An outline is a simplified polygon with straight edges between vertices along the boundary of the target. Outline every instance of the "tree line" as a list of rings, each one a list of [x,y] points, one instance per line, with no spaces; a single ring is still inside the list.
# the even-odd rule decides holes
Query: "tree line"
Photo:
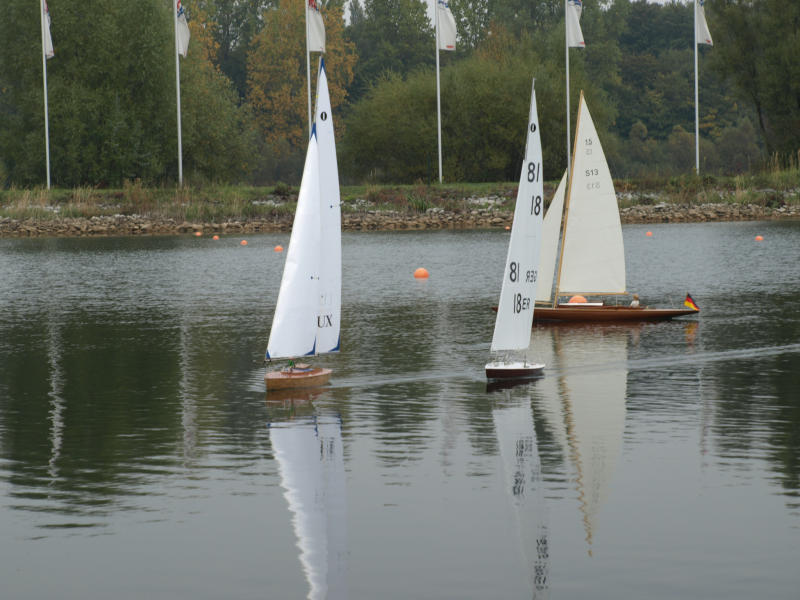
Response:
[[[177,138],[172,1],[163,0],[109,3],[98,0],[50,0],[54,57],[47,61],[52,175],[55,186],[116,186],[135,179],[152,186],[177,180]],[[188,0],[184,3],[192,36],[180,73],[184,169],[189,184],[297,182],[301,173],[307,130],[304,0]],[[450,0],[459,31],[457,51],[440,53],[444,174],[447,181],[509,181],[518,178],[531,78],[535,76],[546,170],[552,180],[566,167],[566,147],[563,0]],[[341,177],[349,183],[433,181],[437,175],[437,156],[434,33],[426,4],[419,0],[330,0],[321,3],[326,29],[326,62],[337,134]],[[587,48],[570,50],[571,106],[583,89],[615,177],[665,176],[692,172],[694,165],[694,64],[692,3],[651,4],[643,0],[585,1],[581,24]],[[734,174],[758,169],[767,156],[790,160],[800,148],[800,4],[773,0],[705,0],[706,14],[715,45],[699,47],[700,87],[701,173]],[[45,178],[41,41],[38,3],[25,0],[0,1],[0,185],[40,185]]]

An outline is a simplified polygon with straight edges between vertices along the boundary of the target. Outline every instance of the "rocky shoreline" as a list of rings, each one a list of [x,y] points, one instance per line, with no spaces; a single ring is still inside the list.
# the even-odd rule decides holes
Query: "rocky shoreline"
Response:
[[[197,233],[227,235],[287,231],[291,229],[293,216],[288,214],[266,219],[232,220],[220,223],[194,223],[167,218],[119,214],[110,216],[96,216],[84,218],[14,219],[6,217],[0,218],[0,237],[70,237],[152,235],[171,235]],[[342,218],[344,231],[357,231],[468,229],[504,228],[512,223],[512,213],[508,210],[493,206],[455,212],[439,208],[430,208],[422,213],[411,214],[386,210],[363,210],[356,212],[344,212]],[[800,205],[785,205],[775,208],[750,204],[714,203],[691,205],[661,203],[652,205],[637,205],[619,210],[623,224],[642,223],[675,223],[729,221],[766,220],[790,218],[800,219]]]

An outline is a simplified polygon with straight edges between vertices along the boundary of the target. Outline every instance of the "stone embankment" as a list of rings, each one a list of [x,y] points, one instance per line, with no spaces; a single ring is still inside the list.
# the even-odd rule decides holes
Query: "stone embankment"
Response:
[[[36,220],[0,217],[0,237],[30,237],[37,236],[58,237],[81,236],[166,235],[202,232],[207,234],[234,235],[263,232],[290,231],[293,217],[287,214],[266,219],[231,220],[223,223],[193,223],[166,218],[130,215],[96,216],[88,218],[55,218]],[[413,214],[386,210],[363,210],[343,213],[343,229],[351,231],[503,228],[511,224],[512,212],[491,203],[489,207],[480,207],[454,212],[439,208],[429,208],[426,212]],[[776,208],[747,204],[716,204],[684,205],[668,203],[650,204],[620,209],[622,223],[665,223],[776,219],[781,218],[800,218],[800,205],[786,205]]]

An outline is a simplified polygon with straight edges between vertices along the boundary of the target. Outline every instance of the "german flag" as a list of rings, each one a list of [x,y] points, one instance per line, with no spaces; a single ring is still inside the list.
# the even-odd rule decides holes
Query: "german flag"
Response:
[[[684,306],[685,306],[692,309],[696,311],[697,311],[701,310],[699,308],[689,293],[687,293],[686,298],[684,302]]]

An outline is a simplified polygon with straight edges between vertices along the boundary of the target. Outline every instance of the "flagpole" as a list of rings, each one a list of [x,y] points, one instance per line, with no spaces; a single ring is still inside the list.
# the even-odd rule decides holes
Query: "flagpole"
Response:
[[[565,0],[565,53],[566,75],[566,135],[567,157],[567,182],[571,177],[569,171],[571,163],[571,153],[570,110],[570,97],[569,68],[569,35],[567,30],[568,24],[568,0]]]
[[[46,39],[45,8],[45,0],[40,0],[40,16],[41,26],[42,48],[43,74],[44,108],[45,130],[46,156],[46,173],[47,189],[51,189],[50,159],[49,136],[49,118],[48,105],[46,55]]]
[[[310,79],[311,75],[310,68],[309,30],[308,4],[308,0],[304,0],[305,4],[306,32],[306,56],[307,78],[307,89],[308,111],[308,135],[311,136],[312,122],[312,114],[311,91]]]
[[[178,30],[179,25],[178,20],[177,3],[173,2],[172,8],[174,23],[175,49],[176,94],[177,114],[177,134],[178,156],[178,167],[179,187],[182,187],[183,181],[182,155],[181,106],[180,83],[179,51]]]
[[[695,83],[695,121],[696,163],[696,174],[699,175],[699,95],[698,72],[698,56],[697,23],[697,0],[694,0],[694,61]]]
[[[440,91],[440,69],[439,46],[439,17],[438,0],[434,0],[435,30],[436,71],[437,114],[438,149],[439,184],[442,184],[442,152],[441,129],[441,114]]]

